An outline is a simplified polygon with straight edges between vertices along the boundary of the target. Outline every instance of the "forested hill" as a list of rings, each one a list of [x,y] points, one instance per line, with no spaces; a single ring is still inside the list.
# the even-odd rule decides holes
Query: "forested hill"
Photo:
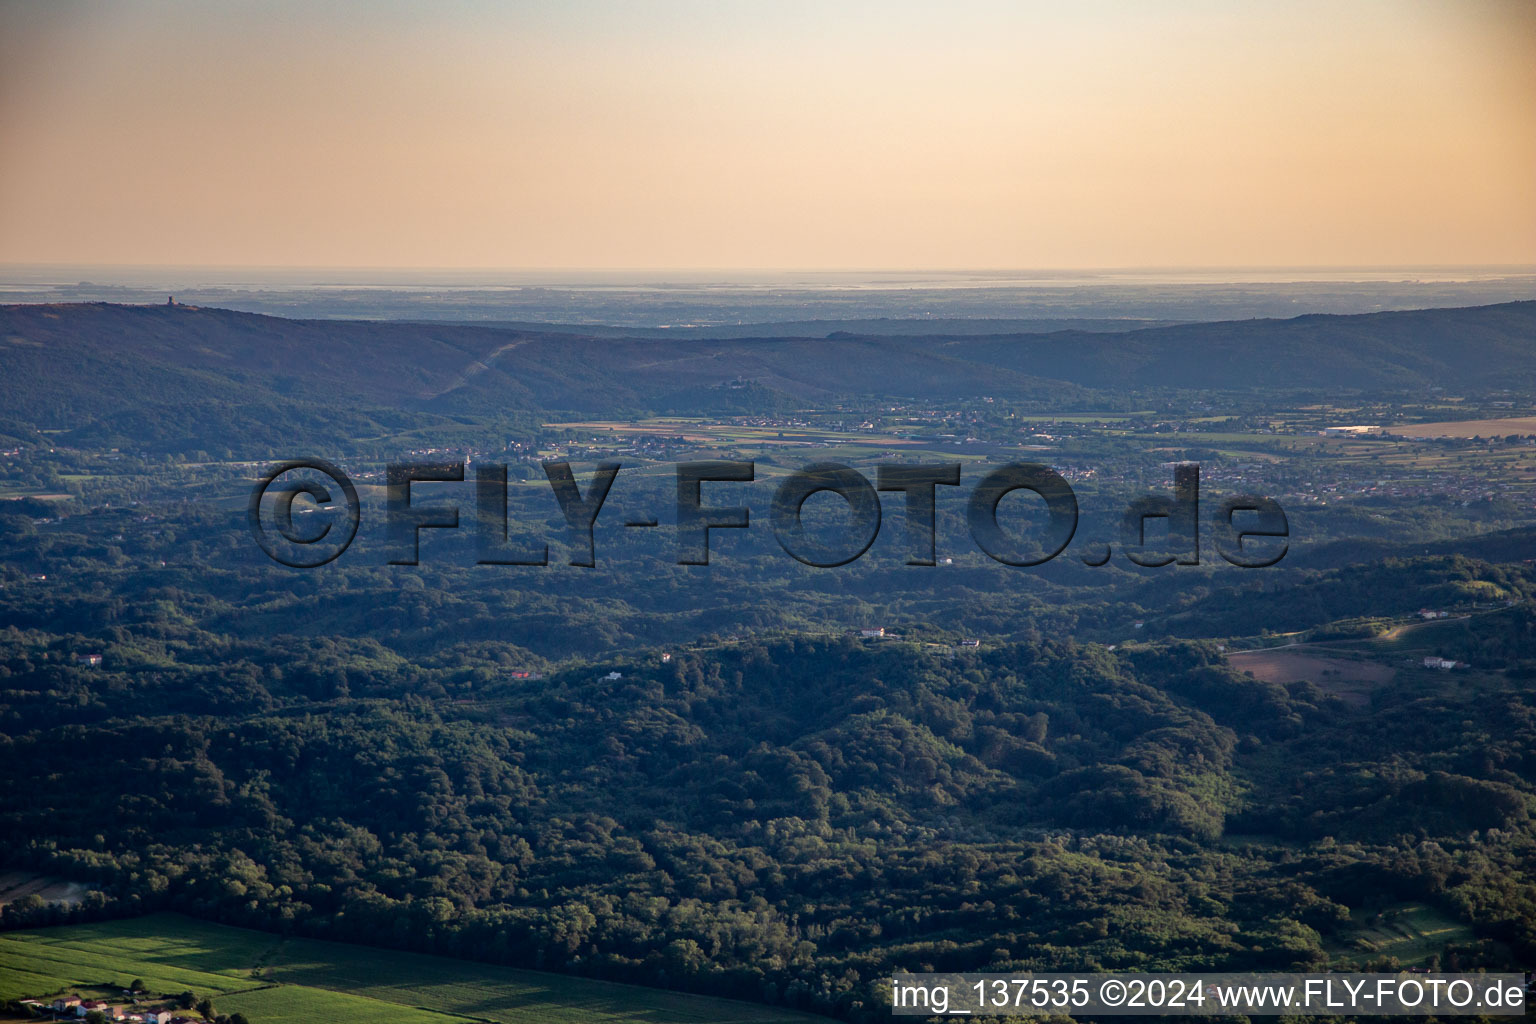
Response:
[[[42,429],[76,432],[79,440],[134,439],[144,443],[187,435],[253,437],[262,420],[313,421],[327,431],[367,432],[409,425],[412,416],[530,413],[709,412],[723,393],[745,389],[760,406],[873,394],[938,399],[984,395],[1050,398],[1054,406],[1090,398],[1092,389],[1133,386],[1224,388],[1356,387],[1367,390],[1519,384],[1536,378],[1536,301],[1482,307],[1181,325],[1122,332],[926,336],[837,333],[831,338],[606,337],[463,325],[297,320],[186,306],[28,305],[0,306],[0,433]]]
[[[1357,315],[1307,315],[1285,320],[1271,319],[1186,324],[1115,334],[1067,332],[1046,335],[947,340],[940,352],[963,351],[970,361],[1010,368],[1026,366],[1034,373],[1090,387],[1155,386],[1213,388],[1353,387],[1368,391],[1437,387],[1516,386],[1536,380],[1536,301],[1474,307],[1388,312]]]

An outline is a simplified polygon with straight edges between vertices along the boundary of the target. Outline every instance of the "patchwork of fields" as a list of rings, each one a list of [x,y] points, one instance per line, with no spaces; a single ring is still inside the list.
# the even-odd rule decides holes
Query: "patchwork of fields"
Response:
[[[171,913],[141,918],[0,934],[0,1002],[101,986],[123,986],[140,977],[154,993],[192,992],[212,998],[217,1013],[242,1013],[255,1024],[278,1021],[288,1024],[443,1024],[471,1021],[523,1024],[569,1021],[648,1024],[810,1024],[823,1018],[753,1004],[316,940],[287,939],[265,933],[205,923]]]

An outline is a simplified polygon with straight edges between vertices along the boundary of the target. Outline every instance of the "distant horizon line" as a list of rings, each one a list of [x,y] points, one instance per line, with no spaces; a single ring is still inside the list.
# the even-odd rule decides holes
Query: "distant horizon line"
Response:
[[[10,261],[0,261],[0,271],[15,269],[59,269],[82,268],[129,270],[181,270],[433,272],[561,274],[565,273],[770,273],[889,274],[893,273],[978,274],[1126,272],[1179,272],[1295,270],[1318,271],[1444,269],[1519,270],[1536,273],[1536,262],[1483,262],[1335,263],[1109,264],[1013,266],[689,266],[551,266],[418,264],[199,263],[141,263],[70,261]]]

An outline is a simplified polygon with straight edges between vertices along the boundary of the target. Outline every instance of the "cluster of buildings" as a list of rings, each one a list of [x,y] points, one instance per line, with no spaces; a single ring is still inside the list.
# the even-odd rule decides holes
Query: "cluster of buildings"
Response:
[[[105,1020],[130,1024],[204,1024],[203,1018],[180,1015],[171,1010],[145,1009],[82,997],[77,995],[60,995],[50,1001],[34,999],[21,1000],[21,1005],[31,1007],[40,1012],[51,1012],[57,1017],[73,1017],[82,1019],[94,1012],[100,1013]]]

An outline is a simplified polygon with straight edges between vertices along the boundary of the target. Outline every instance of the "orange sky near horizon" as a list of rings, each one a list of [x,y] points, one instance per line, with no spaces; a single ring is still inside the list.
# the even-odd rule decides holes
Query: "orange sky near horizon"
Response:
[[[906,268],[1536,264],[1536,5],[1518,0],[1340,0],[1033,3],[575,2],[380,4],[0,1],[0,263],[570,268]]]

